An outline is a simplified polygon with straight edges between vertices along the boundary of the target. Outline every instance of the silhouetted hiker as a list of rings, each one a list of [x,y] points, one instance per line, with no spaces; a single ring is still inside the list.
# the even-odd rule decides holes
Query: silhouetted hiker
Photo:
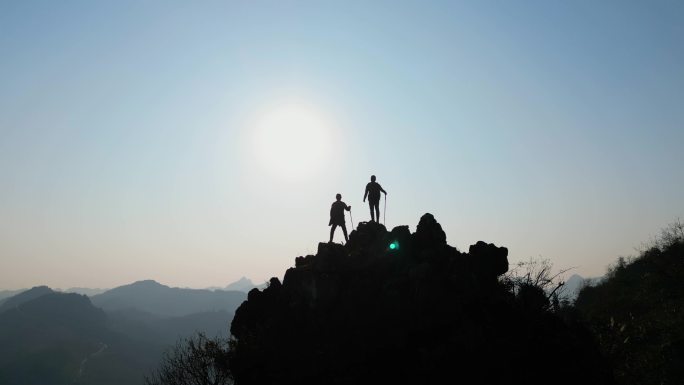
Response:
[[[329,225],[333,225],[330,232],[330,244],[333,240],[333,236],[337,226],[341,227],[346,241],[348,241],[348,237],[345,222],[345,217],[344,210],[350,211],[351,206],[347,206],[344,202],[341,201],[341,194],[337,193],[336,196],[336,201],[332,203],[330,211],[330,220]]]
[[[365,202],[367,196],[368,198],[371,217],[371,221],[377,220],[379,223],[379,203],[381,195],[380,194],[381,192],[387,195],[387,193],[376,181],[375,175],[371,175],[371,181],[367,184],[363,200]]]

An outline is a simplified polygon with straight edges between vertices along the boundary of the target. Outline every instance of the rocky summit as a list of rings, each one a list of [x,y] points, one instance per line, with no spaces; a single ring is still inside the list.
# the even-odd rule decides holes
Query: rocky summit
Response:
[[[424,214],[413,234],[406,225],[388,231],[383,225],[372,222],[358,224],[346,245],[319,243],[317,254],[296,258],[294,267],[287,270],[282,283],[275,277],[264,290],[253,289],[236,312],[230,329],[234,339],[229,363],[237,385],[262,384],[440,384],[451,383],[474,384],[612,384],[611,375],[590,335],[580,327],[566,324],[541,302],[521,297],[530,290],[517,290],[501,276],[508,271],[507,248],[479,241],[465,253],[447,244],[445,231],[431,214]]]

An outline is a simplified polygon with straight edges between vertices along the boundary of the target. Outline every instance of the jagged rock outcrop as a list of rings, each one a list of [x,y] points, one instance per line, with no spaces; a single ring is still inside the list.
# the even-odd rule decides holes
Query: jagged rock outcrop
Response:
[[[610,376],[590,338],[580,330],[572,329],[551,313],[521,305],[509,287],[496,278],[508,270],[507,249],[482,242],[472,245],[466,254],[448,245],[444,231],[431,214],[424,214],[413,235],[406,226],[396,227],[389,232],[380,223],[360,223],[346,245],[320,243],[317,254],[296,258],[295,267],[287,270],[282,283],[275,277],[264,291],[253,289],[236,313],[230,329],[235,339],[230,364],[237,385],[266,384],[436,384],[452,383],[483,384],[610,383]]]

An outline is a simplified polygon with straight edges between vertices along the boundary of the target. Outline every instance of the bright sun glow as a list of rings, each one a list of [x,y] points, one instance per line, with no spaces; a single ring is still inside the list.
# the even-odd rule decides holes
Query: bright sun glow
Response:
[[[315,174],[323,169],[331,158],[332,142],[332,129],[330,123],[321,113],[311,106],[303,103],[292,103],[277,106],[264,112],[257,120],[254,135],[257,159],[267,170],[276,176],[287,180],[302,179]]]

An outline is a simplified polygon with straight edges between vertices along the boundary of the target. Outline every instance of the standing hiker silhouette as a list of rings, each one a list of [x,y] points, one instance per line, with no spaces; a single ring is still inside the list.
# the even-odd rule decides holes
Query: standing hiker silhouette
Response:
[[[367,196],[368,198],[371,217],[371,221],[379,222],[379,203],[381,195],[380,194],[381,192],[387,195],[387,193],[376,181],[376,176],[372,174],[371,181],[366,186],[363,201],[365,202]]]
[[[344,236],[346,242],[348,242],[348,236],[345,221],[345,217],[344,210],[350,211],[352,206],[347,206],[341,199],[341,194],[337,193],[336,196],[336,201],[332,203],[330,211],[330,217],[329,226],[332,226],[330,233],[330,243],[332,243],[335,230],[338,225],[342,228]]]

